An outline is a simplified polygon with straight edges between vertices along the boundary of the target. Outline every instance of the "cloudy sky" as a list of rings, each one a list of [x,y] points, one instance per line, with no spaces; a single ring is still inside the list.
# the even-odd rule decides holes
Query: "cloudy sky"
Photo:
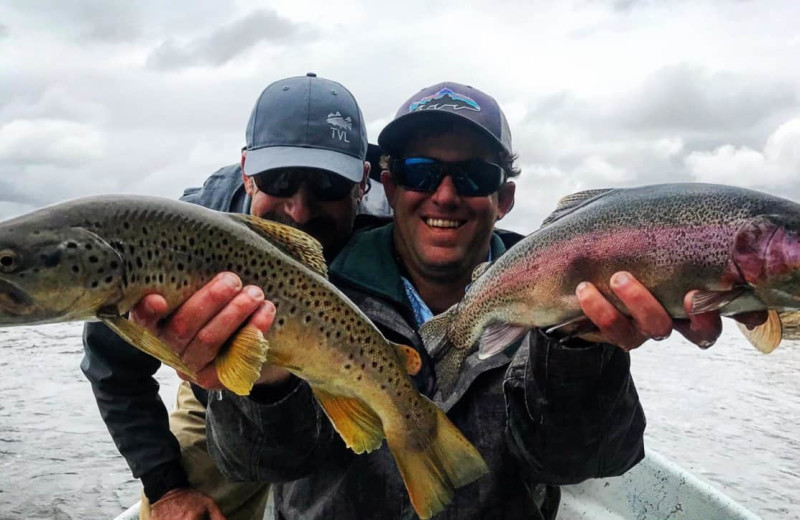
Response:
[[[492,0],[455,3],[406,0],[402,2],[281,0],[269,2],[194,0],[190,2],[79,0],[4,0],[0,5],[0,219],[50,203],[90,193],[145,193],[177,198],[185,186],[198,185],[214,170],[237,160],[250,110],[262,89],[273,80],[312,71],[345,84],[361,103],[372,141],[404,100],[423,87],[446,79],[470,84],[496,97],[507,113],[522,169],[515,209],[503,224],[522,232],[534,230],[559,197],[580,189],[677,181],[719,182],[759,188],[800,200],[800,43],[798,2],[727,0],[585,0],[563,1]]]

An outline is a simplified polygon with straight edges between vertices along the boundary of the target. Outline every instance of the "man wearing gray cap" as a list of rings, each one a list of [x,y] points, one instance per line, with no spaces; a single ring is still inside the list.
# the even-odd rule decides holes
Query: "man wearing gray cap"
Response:
[[[359,202],[365,191],[369,166],[366,160],[367,138],[362,113],[351,93],[342,84],[309,75],[284,79],[269,85],[260,95],[250,117],[240,164],[223,168],[210,177],[201,188],[186,190],[183,200],[217,210],[250,214],[288,224],[303,230],[322,241],[326,257],[331,259],[350,237]],[[84,336],[85,356],[82,367],[93,388],[100,411],[118,448],[144,487],[141,515],[143,519],[201,518],[239,520],[262,518],[269,487],[263,483],[230,483],[220,474],[207,452],[205,433],[206,392],[198,386],[183,382],[179,388],[177,407],[167,422],[166,410],[158,397],[158,385],[152,377],[160,363],[126,344],[101,324],[87,324]],[[163,323],[164,328],[182,322],[179,333],[171,328],[171,340],[187,349],[202,348],[209,337],[192,325],[217,314],[219,300],[246,316],[252,313],[255,324],[263,321],[263,294],[252,297],[253,287],[243,287],[236,276],[221,274],[196,296],[204,299],[204,305],[187,316],[178,312]],[[241,323],[223,312],[213,322],[220,334],[230,335]],[[156,311],[163,302],[158,295],[146,300]],[[138,310],[147,316],[147,307]]]
[[[382,179],[395,216],[391,225],[355,234],[328,269],[330,279],[368,315],[388,339],[417,349],[423,366],[413,379],[419,390],[436,402],[477,448],[489,466],[490,473],[448,495],[449,504],[412,504],[387,445],[360,456],[347,449],[314,399],[309,385],[280,367],[266,365],[251,395],[243,398],[222,389],[208,405],[209,450],[225,473],[240,480],[260,480],[274,483],[276,519],[402,519],[439,514],[438,518],[467,519],[553,519],[558,511],[559,485],[623,472],[643,457],[644,417],[630,376],[628,351],[649,339],[667,336],[674,326],[695,343],[704,343],[721,333],[717,315],[693,317],[693,327],[673,322],[663,308],[635,279],[618,272],[610,284],[633,317],[624,316],[589,284],[578,285],[578,297],[584,311],[610,343],[596,343],[574,339],[563,344],[537,330],[529,331],[502,353],[481,361],[475,353],[464,361],[454,382],[439,368],[448,351],[429,351],[416,332],[424,322],[460,300],[477,264],[496,258],[521,237],[497,232],[493,226],[513,208],[516,170],[506,118],[493,98],[469,86],[448,82],[424,89],[402,105],[395,118],[380,135],[379,144],[389,155]],[[266,331],[275,315],[275,309],[254,325]],[[209,376],[210,388],[220,388]]]

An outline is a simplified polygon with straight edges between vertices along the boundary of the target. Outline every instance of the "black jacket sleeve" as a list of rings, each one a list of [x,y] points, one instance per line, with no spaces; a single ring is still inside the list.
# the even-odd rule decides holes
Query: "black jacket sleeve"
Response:
[[[576,348],[568,348],[535,330],[516,354],[508,370],[505,383],[508,412],[508,438],[512,451],[536,481],[553,485],[575,484],[587,479],[621,475],[644,457],[643,437],[645,419],[631,375],[629,354],[614,346],[605,344],[573,343]]]
[[[180,450],[177,440],[170,432],[167,411],[158,393],[159,385],[153,376],[160,366],[159,361],[132,347],[101,323],[87,323],[83,331],[84,355],[81,367],[91,385],[102,417],[119,451],[126,460],[135,478],[141,478],[147,498],[153,503],[171,489],[188,486],[187,477],[180,463]]]
[[[296,480],[317,469],[321,462],[335,457],[351,455],[314,398],[309,385],[294,377],[279,399],[260,399],[257,388],[249,397],[238,396],[225,390],[210,393],[206,421],[209,453],[213,456],[222,473],[232,481],[250,481],[273,482]]]

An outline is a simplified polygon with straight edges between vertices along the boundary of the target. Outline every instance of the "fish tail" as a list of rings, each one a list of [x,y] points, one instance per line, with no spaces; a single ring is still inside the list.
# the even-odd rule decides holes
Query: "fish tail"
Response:
[[[444,312],[432,318],[423,324],[419,331],[420,336],[427,349],[434,357],[446,347],[450,339],[449,336],[452,324],[458,315],[458,305],[454,305]]]
[[[434,317],[424,323],[419,332],[421,338],[426,348],[434,361],[438,387],[445,393],[449,393],[455,386],[461,365],[467,353],[467,349],[461,349],[451,341],[453,324],[458,316],[458,306],[454,305],[445,312]]]
[[[227,346],[215,360],[215,367],[221,383],[227,388],[238,395],[248,395],[254,383],[260,376],[262,366],[266,359],[269,346],[261,331],[254,326],[245,326],[234,337]]]
[[[436,423],[432,437],[426,445],[420,447],[403,435],[392,435],[387,432],[387,443],[394,456],[410,497],[411,503],[420,518],[427,519],[443,510],[453,497],[455,490],[476,480],[488,472],[488,467],[477,449],[471,444],[448,418],[443,411],[428,400],[432,413],[436,413]]]

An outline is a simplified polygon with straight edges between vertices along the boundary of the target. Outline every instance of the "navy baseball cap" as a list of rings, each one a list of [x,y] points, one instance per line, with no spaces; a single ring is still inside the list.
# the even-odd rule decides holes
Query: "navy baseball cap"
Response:
[[[494,98],[473,87],[453,82],[444,82],[423,89],[413,96],[400,107],[393,121],[388,124],[379,135],[378,142],[382,150],[389,154],[401,153],[404,145],[415,130],[433,121],[441,121],[443,117],[465,123],[485,135],[503,150],[512,154],[511,135],[505,115]]]
[[[255,104],[246,131],[247,154],[244,166],[245,175],[250,176],[281,168],[317,168],[335,173],[355,182],[360,182],[363,178],[368,142],[362,113],[353,95],[339,83],[319,77],[309,72],[306,76],[294,77],[276,81],[265,88]]]

